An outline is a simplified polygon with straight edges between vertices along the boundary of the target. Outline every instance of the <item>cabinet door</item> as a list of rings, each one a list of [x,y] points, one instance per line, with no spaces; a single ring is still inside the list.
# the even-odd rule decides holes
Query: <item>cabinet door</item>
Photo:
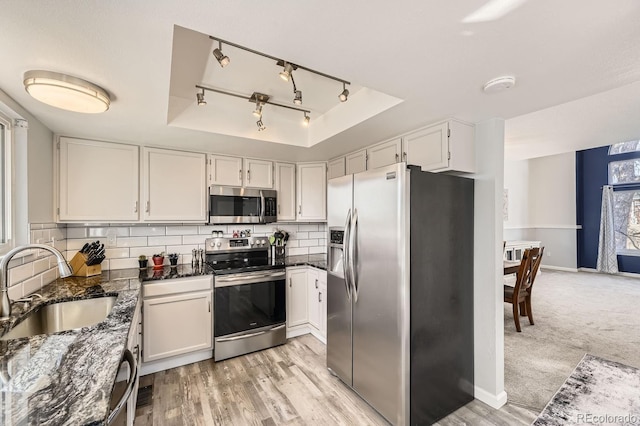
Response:
[[[71,138],[61,137],[59,141],[59,183],[58,204],[60,221],[99,221],[103,222],[124,221],[138,221],[139,215],[139,148],[136,146]]]
[[[437,170],[449,167],[449,150],[448,123],[444,123],[432,126],[410,134],[404,137],[407,156],[407,164],[421,166],[423,171]]]
[[[326,271],[319,271],[318,275],[319,277],[319,306],[320,314],[319,329],[322,336],[326,337],[327,315],[327,303],[326,298],[327,292],[327,275]]]
[[[248,159],[243,159],[244,167],[243,166],[244,173],[244,186],[247,187],[256,188],[273,189],[273,162],[264,160]]]
[[[297,169],[297,201],[298,205],[297,220],[305,222],[326,220],[326,163],[314,163],[298,164]]]
[[[342,157],[329,161],[328,166],[328,179],[332,179],[332,178],[344,176],[346,173],[345,161],[345,157]]]
[[[207,216],[206,154],[150,148],[143,148],[144,220],[148,221],[175,222],[206,222]]]
[[[367,149],[367,168],[368,170],[393,164],[401,161],[401,139],[399,138],[373,146]]]
[[[212,155],[209,155],[209,185],[224,185],[240,187],[242,184],[243,179],[242,172],[242,158]]]
[[[169,296],[165,296],[147,299],[143,301],[143,361],[147,362],[201,350],[212,349],[212,291],[203,291]]]
[[[287,269],[287,310],[286,314],[287,318],[287,326],[288,328],[304,324],[308,322],[308,316],[307,267],[294,269]]]
[[[277,217],[278,221],[295,221],[296,217],[296,195],[295,164],[281,163],[276,163],[276,174],[277,208]]]
[[[352,174],[361,172],[367,170],[367,165],[366,150],[362,150],[357,152],[350,154],[346,156],[346,165],[345,169],[347,174]]]
[[[320,303],[321,298],[320,293],[320,289],[319,274],[317,270],[310,268],[307,273],[308,299],[308,320],[309,324],[319,330],[321,329],[321,316]]]

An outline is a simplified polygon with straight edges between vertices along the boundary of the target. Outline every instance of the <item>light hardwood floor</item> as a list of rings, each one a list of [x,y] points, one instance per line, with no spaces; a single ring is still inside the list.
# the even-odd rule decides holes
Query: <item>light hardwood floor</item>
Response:
[[[373,425],[388,425],[386,421],[354,393],[327,371],[325,360],[325,346],[311,335],[305,335],[288,341],[285,345],[216,363],[211,360],[201,362],[142,377],[140,386],[153,385],[153,403],[137,408],[135,426],[160,425]],[[530,425],[537,414],[522,408],[508,405],[499,410],[495,410],[478,401],[474,401],[437,423],[441,425],[496,425],[503,426]]]

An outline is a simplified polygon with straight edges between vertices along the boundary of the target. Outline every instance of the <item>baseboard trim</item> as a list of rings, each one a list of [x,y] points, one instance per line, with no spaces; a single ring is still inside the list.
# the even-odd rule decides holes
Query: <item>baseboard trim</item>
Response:
[[[165,359],[141,363],[140,371],[140,376],[144,376],[150,374],[181,366],[213,358],[213,350],[207,350],[185,355],[181,355]]]
[[[506,404],[507,400],[507,395],[505,391],[500,392],[499,394],[495,395],[477,386],[474,386],[474,397],[484,403],[495,409],[499,409]]]
[[[616,274],[605,274],[608,275],[613,275],[627,277],[632,278],[636,278],[640,277],[640,274],[625,272],[620,272]],[[588,268],[582,267],[578,269],[579,272],[596,273],[601,273],[595,269],[591,268]]]
[[[578,268],[574,268],[564,267],[559,266],[545,265],[544,264],[540,266],[542,270],[553,270],[569,272],[579,272]]]

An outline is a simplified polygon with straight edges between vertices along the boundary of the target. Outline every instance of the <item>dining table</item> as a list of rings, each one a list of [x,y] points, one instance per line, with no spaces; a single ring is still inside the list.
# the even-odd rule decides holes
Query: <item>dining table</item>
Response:
[[[508,275],[517,273],[518,270],[520,265],[520,261],[512,261],[504,260],[503,263],[504,271],[504,275]]]

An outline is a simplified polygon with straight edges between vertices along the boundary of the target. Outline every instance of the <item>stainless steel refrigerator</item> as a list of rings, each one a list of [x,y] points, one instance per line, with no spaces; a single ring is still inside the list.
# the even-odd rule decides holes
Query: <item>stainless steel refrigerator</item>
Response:
[[[397,425],[433,423],[473,399],[473,179],[423,172],[419,168],[398,164],[329,180],[328,193],[327,367],[391,423]]]

